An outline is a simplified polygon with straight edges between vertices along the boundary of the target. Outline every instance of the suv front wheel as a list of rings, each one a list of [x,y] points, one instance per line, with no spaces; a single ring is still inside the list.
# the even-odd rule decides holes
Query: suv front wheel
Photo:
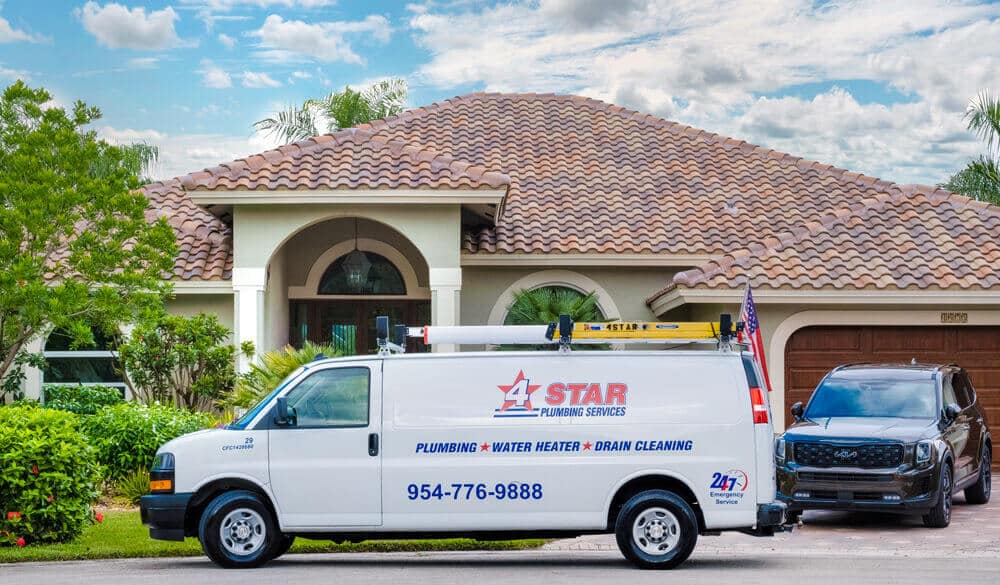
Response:
[[[991,450],[984,442],[980,460],[980,472],[979,477],[976,483],[965,489],[965,495],[967,503],[972,504],[985,504],[989,502],[991,494]]]
[[[689,557],[695,545],[698,534],[698,523],[694,511],[685,500],[672,492],[664,490],[651,490],[638,493],[627,501],[618,514],[615,529],[617,544],[624,556],[639,568],[648,569],[669,569],[677,566]]]
[[[931,528],[945,528],[950,524],[952,504],[953,489],[952,480],[952,472],[949,464],[943,462],[939,481],[938,498],[935,506],[922,519],[925,526]]]

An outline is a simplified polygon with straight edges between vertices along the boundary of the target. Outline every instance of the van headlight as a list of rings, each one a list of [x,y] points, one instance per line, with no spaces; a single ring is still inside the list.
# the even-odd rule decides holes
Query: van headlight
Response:
[[[778,465],[784,464],[786,456],[786,441],[783,436],[779,436],[775,441],[775,460]]]
[[[915,462],[919,465],[924,465],[930,462],[933,448],[931,441],[919,441],[915,447]]]

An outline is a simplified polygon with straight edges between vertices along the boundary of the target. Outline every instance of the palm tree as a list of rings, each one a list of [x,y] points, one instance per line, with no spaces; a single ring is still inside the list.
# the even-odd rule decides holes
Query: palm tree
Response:
[[[1000,99],[992,97],[988,90],[984,90],[977,98],[973,99],[965,115],[968,129],[985,142],[987,151],[977,159],[969,162],[965,168],[954,175],[942,187],[954,192],[963,194],[978,200],[988,201],[995,204],[1000,204]]]
[[[393,78],[378,82],[359,92],[346,85],[342,91],[333,92],[323,98],[306,100],[300,107],[291,106],[272,117],[260,120],[253,125],[257,131],[265,132],[267,136],[275,136],[285,144],[315,136],[320,133],[321,126],[328,132],[351,127],[374,120],[396,115],[403,112],[407,97],[408,89],[405,79]]]
[[[523,289],[515,292],[513,302],[508,308],[505,324],[510,325],[545,324],[557,322],[561,314],[568,314],[574,322],[601,321],[605,319],[597,305],[596,290],[585,294],[566,287],[550,286],[531,290]]]
[[[152,167],[159,159],[159,150],[157,146],[143,142],[127,144],[117,146],[120,156],[109,156],[98,159],[92,162],[93,175],[99,177],[107,177],[119,167],[123,167],[128,174],[139,177],[142,183],[148,183],[153,181],[149,178]]]

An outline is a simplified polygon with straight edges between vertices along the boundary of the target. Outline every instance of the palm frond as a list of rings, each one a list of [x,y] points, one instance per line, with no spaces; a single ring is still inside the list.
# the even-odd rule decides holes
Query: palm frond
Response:
[[[290,106],[286,109],[276,113],[275,117],[258,120],[253,126],[257,131],[264,132],[266,136],[275,136],[285,144],[307,139],[320,134],[317,128],[317,116],[309,101],[300,107]]]
[[[976,98],[972,100],[966,112],[967,128],[985,142],[988,150],[1000,151],[1000,99],[994,98],[988,90],[983,90]]]
[[[948,182],[941,185],[945,189],[982,201],[986,201],[1000,206],[1000,162],[981,155],[979,159],[972,161],[963,169],[951,177]]]
[[[408,92],[408,86],[406,80],[399,78],[390,78],[373,84],[363,92],[370,109],[371,120],[385,118],[402,113],[405,108]]]

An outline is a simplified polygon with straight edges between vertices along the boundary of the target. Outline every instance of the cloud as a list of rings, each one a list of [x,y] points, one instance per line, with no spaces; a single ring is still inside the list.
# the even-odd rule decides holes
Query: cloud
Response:
[[[0,16],[0,44],[19,42],[30,42],[37,43],[49,40],[48,38],[21,30],[13,28],[7,20]]]
[[[159,132],[151,129],[115,128],[111,126],[102,126],[97,131],[100,137],[114,144],[125,144],[139,142],[148,143],[159,147],[159,160],[151,170],[151,176],[156,179],[166,179],[213,166],[279,146],[277,142],[262,135],[236,136],[220,134],[172,134]]]
[[[286,8],[297,8],[312,9],[335,5],[338,0],[180,0],[180,4],[198,5],[208,9],[225,11],[240,7],[248,7],[265,8],[274,6],[278,6]]]
[[[95,37],[99,44],[111,48],[125,48],[143,50],[156,50],[184,46],[196,46],[197,42],[181,40],[177,35],[174,22],[180,18],[172,7],[147,13],[143,7],[130,8],[116,3],[109,3],[102,7],[94,1],[88,1],[82,8],[76,11],[85,29]]]
[[[265,73],[259,72],[244,71],[242,75],[242,86],[248,88],[269,88],[280,87],[282,84]]]
[[[31,78],[27,71],[5,67],[1,62],[0,65],[0,79],[4,79],[12,81],[19,80],[27,80]]]
[[[224,89],[232,87],[232,80],[230,74],[210,60],[208,59],[203,59],[200,64],[202,69],[196,71],[202,75],[202,83],[205,87],[217,89]]]
[[[471,87],[488,91],[568,92],[586,95],[791,152],[895,180],[941,182],[977,149],[974,138],[963,132],[961,116],[968,100],[981,89],[1000,83],[1000,5],[942,0],[885,0],[879,3],[730,0],[684,3],[665,0],[541,0],[527,3],[474,4],[455,13],[428,4],[410,12],[408,23],[416,43],[431,55],[412,77],[416,83],[443,89]],[[874,97],[851,94],[863,82]],[[952,139],[945,148],[932,141]]]
[[[136,69],[155,69],[159,62],[159,58],[155,57],[140,57],[138,58],[132,58],[128,60],[129,67]]]
[[[233,48],[236,44],[236,39],[224,33],[219,33],[218,38],[219,42],[228,48]]]
[[[257,54],[266,60],[277,61],[287,61],[305,57],[324,62],[342,61],[347,63],[364,64],[364,59],[355,53],[345,37],[349,35],[364,35],[380,43],[388,43],[393,29],[385,17],[378,15],[370,15],[361,21],[344,21],[312,23],[296,20],[284,20],[281,16],[272,14],[267,17],[260,29],[248,34],[259,39],[263,50]]]

